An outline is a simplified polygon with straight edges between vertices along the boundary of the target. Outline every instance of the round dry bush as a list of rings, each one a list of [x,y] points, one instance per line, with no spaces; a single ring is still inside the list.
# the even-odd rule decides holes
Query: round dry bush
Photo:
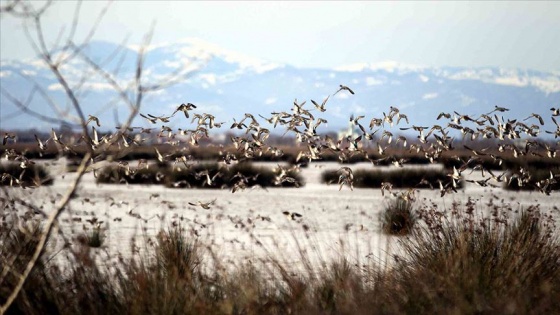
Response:
[[[405,235],[410,233],[418,218],[415,215],[412,202],[401,197],[394,199],[387,203],[384,210],[380,213],[383,232],[392,235]]]

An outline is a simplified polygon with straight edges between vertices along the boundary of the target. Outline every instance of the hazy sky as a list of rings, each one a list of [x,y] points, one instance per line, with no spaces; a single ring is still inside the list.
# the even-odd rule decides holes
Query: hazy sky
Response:
[[[186,37],[197,37],[224,47],[263,59],[303,67],[332,67],[354,63],[392,60],[408,63],[435,66],[496,66],[560,71],[560,2],[384,2],[177,2],[117,1],[111,5],[95,38],[117,42],[130,35],[129,43],[139,43],[143,35],[155,20],[155,34],[153,43],[175,40]],[[21,21],[3,15],[0,22],[2,59],[32,57],[33,53],[22,32]],[[70,24],[75,5],[72,1],[60,1],[53,6],[44,20],[45,30],[54,38],[62,26]],[[85,1],[82,6],[81,25],[77,34],[84,35],[105,3],[101,1]]]

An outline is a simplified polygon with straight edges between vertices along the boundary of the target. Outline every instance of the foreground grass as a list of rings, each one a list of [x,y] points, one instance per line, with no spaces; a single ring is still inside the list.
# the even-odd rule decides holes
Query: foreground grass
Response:
[[[541,214],[535,206],[523,211],[513,222],[507,219],[509,209],[492,205],[492,215],[488,217],[479,217],[471,212],[475,207],[467,205],[467,214],[455,214],[455,219],[450,219],[433,209],[422,211],[420,215],[426,224],[423,228],[416,230],[409,242],[403,242],[403,249],[407,256],[397,266],[398,273],[391,275],[390,279],[395,283],[387,289],[394,295],[407,313],[487,313],[540,314],[550,312],[554,313],[560,311],[560,250],[556,228],[551,218]]]
[[[83,244],[76,244],[55,259],[45,253],[31,275],[22,292],[9,310],[8,314],[99,314],[116,313],[139,314],[455,314],[489,313],[496,314],[550,314],[560,312],[560,250],[557,231],[551,218],[541,213],[537,207],[530,207],[516,217],[510,208],[489,204],[490,216],[484,217],[476,214],[474,203],[470,202],[464,208],[454,207],[445,212],[432,205],[418,210],[419,222],[408,237],[399,238],[403,254],[394,257],[395,262],[387,264],[371,262],[359,264],[343,259],[327,262],[322,266],[308,267],[303,271],[295,271],[281,261],[269,256],[266,264],[240,262],[234,270],[226,268],[210,253],[203,241],[188,234],[179,226],[162,231],[153,242],[146,245],[147,253],[119,260],[110,266],[98,261],[108,261],[110,257]],[[0,233],[2,272],[0,291],[0,303],[4,301],[36,244],[40,229],[38,224],[26,229],[4,226]],[[302,249],[302,260],[307,256]]]

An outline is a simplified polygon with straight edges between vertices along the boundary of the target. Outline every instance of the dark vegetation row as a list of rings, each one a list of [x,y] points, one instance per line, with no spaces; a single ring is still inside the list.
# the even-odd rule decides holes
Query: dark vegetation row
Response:
[[[53,179],[50,175],[45,167],[41,165],[33,164],[28,165],[23,168],[21,167],[20,163],[0,163],[0,186],[4,185],[7,186],[36,187],[44,185],[52,185]]]
[[[228,267],[208,251],[205,241],[178,227],[162,231],[151,245],[146,245],[147,252],[128,258],[113,259],[101,248],[95,249],[80,240],[53,259],[54,252],[45,251],[32,271],[21,292],[6,314],[524,314],[560,314],[560,250],[557,231],[550,218],[531,207],[513,219],[503,218],[514,213],[506,206],[492,206],[492,217],[480,218],[473,214],[473,208],[454,209],[421,208],[416,215],[424,223],[415,226],[410,235],[400,238],[400,254],[392,256],[388,265],[372,257],[353,262],[343,258],[314,265],[309,263],[304,270],[294,271],[290,265],[274,257],[237,262],[236,267]],[[32,255],[40,236],[41,227],[27,224],[19,228],[4,222],[0,234],[0,258],[2,262],[13,262],[7,272],[3,273],[0,288],[0,303],[4,303]],[[302,246],[300,250],[301,260],[309,262],[310,258]],[[96,255],[107,258],[97,260]]]
[[[383,183],[390,183],[393,188],[416,188],[420,189],[424,188],[439,189],[439,180],[443,183],[448,183],[450,179],[448,172],[442,169],[409,169],[398,168],[387,170],[369,170],[359,169],[353,172],[354,182],[354,187],[365,188],[381,188]],[[324,171],[322,174],[322,183],[337,184],[341,173],[335,169],[331,171]],[[463,182],[459,180],[456,184],[458,189],[463,187]]]
[[[361,188],[381,188],[384,183],[390,183],[392,188],[437,189],[441,189],[439,183],[441,182],[444,187],[450,183],[452,170],[440,169],[401,169],[379,170],[370,170],[360,169],[353,172],[354,181],[353,186]],[[538,169],[528,168],[523,173],[518,170],[508,170],[498,175],[504,175],[501,187],[507,190],[517,191],[521,190],[532,191],[540,191],[550,194],[550,192],[560,190],[560,181],[555,178],[551,178],[551,174],[557,174],[560,170],[559,168],[546,169]],[[341,173],[337,170],[325,171],[321,174],[322,183],[330,184],[338,184]],[[464,180],[456,181],[456,189],[460,189],[464,187]],[[487,185],[496,185],[495,181],[491,181]],[[486,179],[491,179],[490,175],[486,174]],[[521,181],[524,177],[529,179]]]
[[[159,184],[175,188],[193,187],[202,188],[231,188],[237,185],[239,189],[257,185],[263,187],[299,187],[305,184],[301,175],[295,170],[287,171],[286,180],[279,179],[279,170],[275,170],[265,167],[256,167],[249,163],[243,162],[227,168],[222,167],[217,163],[198,163],[192,164],[187,167],[172,167],[170,163],[156,163],[138,170],[125,168],[116,164],[104,167],[96,173],[98,183],[123,184]],[[383,183],[391,183],[393,188],[422,188],[439,189],[439,181],[445,184],[451,179],[448,175],[451,171],[432,169],[394,169],[392,170],[358,170],[354,172],[354,187],[365,188],[381,188]],[[551,180],[551,173],[556,174],[560,172],[560,168],[527,168],[525,175],[517,169],[508,170],[506,178],[502,184],[503,189],[516,191],[521,190],[528,190],[555,191],[560,190],[560,183],[557,179]],[[55,181],[43,165],[31,164],[22,169],[20,163],[10,163],[0,163],[0,185],[11,186],[34,187],[45,185],[51,185]],[[322,182],[338,184],[340,173],[334,170],[322,172]],[[75,171],[77,166],[76,160],[69,160],[68,171]],[[522,186],[518,179],[528,175],[528,179]],[[458,181],[456,189],[463,188],[464,182]]]
[[[194,187],[199,188],[230,188],[234,187],[243,188],[255,186],[268,187],[299,187],[304,185],[304,180],[296,170],[289,170],[282,178],[279,170],[263,167],[257,167],[249,163],[238,163],[229,167],[225,167],[216,163],[201,163],[191,164],[187,167],[182,164],[170,165],[159,163],[138,170],[128,169],[118,165],[112,165],[102,168],[97,174],[97,183],[124,184],[161,184],[167,187],[176,188]]]
[[[550,168],[542,167],[544,168],[532,168],[526,169],[525,176],[529,176],[528,182],[520,186],[518,178],[523,178],[523,173],[519,170],[514,170],[507,172],[511,175],[514,177],[509,181],[502,186],[506,189],[516,191],[521,190],[528,190],[555,191],[560,190],[560,178],[551,177],[551,173],[554,174],[558,174],[560,171],[560,167],[556,167]]]
[[[110,149],[102,154],[102,158],[110,161],[157,160],[156,148],[171,161],[184,155],[196,160],[222,160],[226,151],[232,154],[240,160],[262,161],[298,163],[307,164],[304,159],[297,161],[298,153],[302,150],[306,150],[306,147],[289,146],[279,147],[282,153],[275,153],[271,151],[245,158],[239,151],[232,147],[222,148],[216,146],[196,147],[181,150],[169,145],[158,145],[154,146],[135,146],[125,150]],[[504,154],[496,151],[487,151],[486,155],[480,155],[470,162],[470,166],[479,165],[491,170],[499,170],[518,169],[519,167],[535,169],[548,168],[560,168],[560,159],[546,156],[546,150],[537,155],[530,155],[515,158],[511,153]],[[422,153],[418,153],[407,150],[392,148],[388,148],[382,157],[375,149],[366,149],[367,157],[361,153],[349,156],[341,160],[338,153],[330,151],[324,151],[319,154],[321,161],[350,164],[375,160],[377,165],[389,165],[395,160],[403,159],[406,164],[425,165],[433,162]],[[61,156],[65,156],[72,159],[82,158],[86,151],[84,147],[75,147],[72,152],[59,152],[52,146],[41,152],[35,144],[24,143],[8,144],[0,150],[0,154],[4,155],[5,151],[12,149],[23,154],[27,159],[55,159]],[[463,149],[455,149],[444,153],[433,163],[441,163],[447,168],[463,166],[473,155],[471,151]]]

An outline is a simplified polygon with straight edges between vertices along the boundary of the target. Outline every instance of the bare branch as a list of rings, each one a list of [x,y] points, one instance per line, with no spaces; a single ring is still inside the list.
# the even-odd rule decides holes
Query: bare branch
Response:
[[[71,120],[77,120],[77,117],[71,117],[68,112],[70,111],[67,109],[63,111],[54,101],[46,91],[45,88],[40,85],[31,77],[17,70],[16,74],[17,74],[26,80],[32,83],[33,84],[33,88],[36,89],[43,98],[52,109],[55,112],[61,117],[66,117]]]
[[[49,67],[52,63],[50,51],[48,50],[44,36],[41,21],[41,16],[37,15],[34,19],[35,30],[38,36],[39,47],[41,48],[41,52],[40,50],[42,56],[49,65]]]
[[[12,16],[24,19],[43,14],[51,5],[53,1],[51,0],[47,1],[42,7],[37,10],[33,8],[30,4],[24,1],[20,0],[11,0],[4,6],[0,6],[0,14],[5,13],[9,14]]]
[[[78,47],[78,51],[81,51],[86,45],[90,43],[98,28],[103,18],[107,12],[112,3],[112,0],[107,3],[107,4],[101,11],[97,17],[89,32],[86,36],[83,41]],[[61,64],[66,62],[74,57],[76,53],[74,53],[67,56],[63,56],[60,60],[57,60],[57,64]],[[73,42],[73,33],[72,36],[67,39],[67,44],[63,50],[65,52],[70,45],[74,45]]]
[[[136,90],[137,91],[135,107],[137,109],[139,108],[142,101],[144,91],[142,85],[141,79],[143,68],[145,55],[145,51],[146,47],[148,47],[153,35],[154,27],[153,23],[150,31],[146,34],[144,38],[144,42],[140,49],[138,53],[137,62],[135,82]]]
[[[66,27],[64,24],[63,27],[62,25],[55,41],[53,45],[53,51],[54,51],[58,50],[61,41],[65,32],[66,28]]]
[[[7,1],[7,2],[4,6],[0,5],[0,13],[7,13],[14,14],[15,12],[16,7],[19,3],[19,1],[15,0],[10,0],[12,1]]]
[[[3,95],[21,110],[21,112],[25,113],[40,119],[44,121],[52,123],[59,124],[66,122],[65,120],[60,119],[46,116],[35,111],[29,108],[31,97],[26,103],[22,102],[9,93],[9,92],[2,87],[0,87],[0,90]],[[33,89],[31,95],[35,93],[36,89]]]
[[[48,0],[44,5],[37,10],[34,10],[34,12],[35,16],[39,16],[43,15],[46,10],[52,5],[53,1],[54,0]]]
[[[76,7],[74,13],[73,21],[71,25],[71,29],[66,41],[70,42],[73,40],[78,23],[82,2],[81,0],[76,3]],[[55,63],[60,65],[65,55],[64,53],[67,49],[66,45],[62,50],[57,59]],[[60,41],[61,37],[59,37],[56,41],[54,46],[52,47],[53,51],[57,49],[59,41]],[[59,36],[63,34],[61,33],[60,32]]]
[[[45,229],[30,260],[29,260],[16,285],[0,309],[0,313],[4,313],[14,301],[22,289],[30,273],[45,249],[45,245],[57,225],[57,220],[61,213],[65,211],[83,176],[87,170],[88,163],[93,163],[98,156],[93,156],[100,150],[104,150],[112,146],[124,136],[132,121],[136,116],[142,104],[144,94],[167,85],[168,82],[176,82],[171,80],[147,87],[143,85],[142,78],[144,71],[144,60],[146,50],[152,38],[154,26],[146,35],[143,44],[138,52],[135,76],[129,86],[125,87],[118,83],[116,77],[103,69],[103,63],[98,64],[83,54],[81,50],[92,38],[109,6],[102,11],[84,42],[80,45],[74,44],[73,38],[78,20],[79,7],[76,9],[71,32],[64,50],[72,49],[71,53],[53,63],[52,57],[53,51],[49,51],[45,41],[41,20],[42,11],[34,11],[23,4],[34,26],[35,39],[32,35],[26,24],[26,35],[30,43],[52,72],[63,89],[72,106],[79,117],[83,138],[88,144],[86,153],[81,162],[75,177],[69,189],[46,219]],[[95,73],[100,74],[111,86],[117,92],[119,99],[128,104],[130,108],[130,112],[127,118],[118,131],[110,137],[106,138],[106,142],[101,146],[93,145],[79,98],[79,89],[84,83],[80,83],[74,87],[70,86],[70,82],[61,71],[62,64],[77,55],[81,56]],[[63,120],[48,117],[28,109],[28,105],[22,103],[6,91],[1,91],[13,102],[20,105],[21,110],[47,121],[59,123]],[[26,103],[30,103],[37,91],[48,94],[37,84]],[[118,55],[119,48],[114,53],[110,55],[107,60],[111,60]],[[123,58],[117,66],[117,71],[122,63]],[[135,95],[129,96],[129,89]],[[86,76],[83,82],[91,76]],[[52,106],[57,107],[52,101]],[[86,71],[85,75],[91,74]]]
[[[79,53],[81,58],[91,67],[96,71],[103,76],[103,77],[118,93],[124,102],[125,101],[131,108],[135,106],[134,105],[127,96],[126,91],[121,88],[121,87],[111,75],[104,70],[97,64],[84,54],[78,51],[78,46],[70,46],[74,48],[77,53]]]
[[[112,72],[114,76],[118,76],[121,67],[124,62],[127,55],[128,50],[125,50],[118,62],[116,63],[115,67],[112,71]],[[127,35],[123,40],[120,45],[119,47],[122,51],[122,48],[126,46],[126,42],[128,41],[129,35]]]
[[[82,2],[81,0],[76,3],[76,5],[73,21],[72,23],[71,30],[68,37],[68,42],[72,42],[77,28]]]

